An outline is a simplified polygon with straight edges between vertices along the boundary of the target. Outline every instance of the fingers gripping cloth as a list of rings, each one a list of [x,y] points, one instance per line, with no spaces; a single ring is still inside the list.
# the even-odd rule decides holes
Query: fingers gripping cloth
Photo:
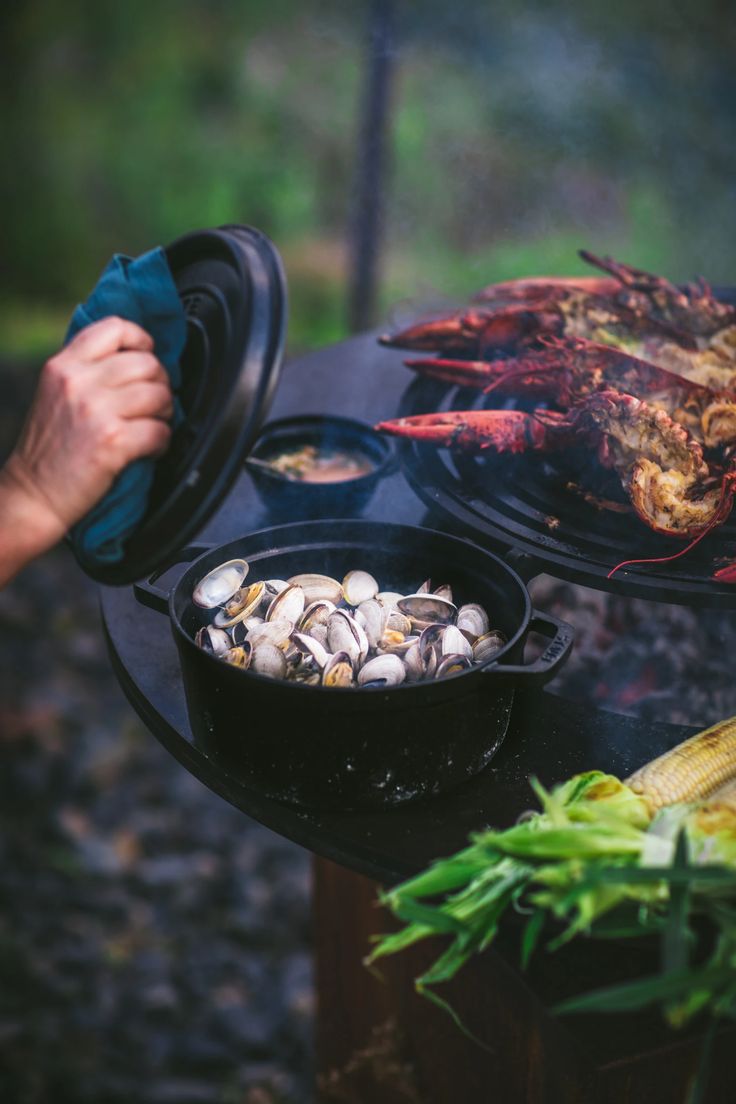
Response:
[[[186,316],[163,249],[157,248],[134,259],[118,254],[112,258],[86,302],[76,307],[66,337],[66,344],[83,328],[108,316],[118,316],[138,324],[154,338],[155,354],[167,370],[175,399],[174,426],[183,417],[175,396],[180,385],[179,361],[186,341]],[[79,560],[97,563],[117,563],[123,558],[125,543],[136,529],[146,512],[156,462],[147,458],[131,462],[119,475],[109,492],[70,532],[70,539]]]

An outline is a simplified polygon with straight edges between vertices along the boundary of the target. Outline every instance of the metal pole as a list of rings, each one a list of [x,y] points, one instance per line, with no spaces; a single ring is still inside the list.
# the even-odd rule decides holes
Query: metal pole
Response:
[[[394,64],[394,47],[393,43],[395,0],[371,0],[369,37],[364,84],[361,98],[359,130],[353,196],[350,241],[350,284],[348,308],[349,327],[353,331],[367,329],[375,318],[387,153],[391,92]]]

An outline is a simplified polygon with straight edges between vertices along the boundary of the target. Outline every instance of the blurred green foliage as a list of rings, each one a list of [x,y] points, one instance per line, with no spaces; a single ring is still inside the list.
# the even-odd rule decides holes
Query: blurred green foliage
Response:
[[[0,350],[40,356],[60,341],[69,314],[114,250],[135,253],[194,228],[235,221],[257,224],[275,239],[285,258],[291,294],[291,348],[298,349],[333,341],[345,333],[349,225],[359,99],[366,53],[369,3],[330,0],[64,0],[5,0],[0,10],[3,164],[0,180]],[[382,310],[409,300],[413,305],[466,294],[490,280],[531,273],[581,271],[575,251],[581,245],[683,279],[700,272],[717,282],[733,281],[732,246],[736,229],[734,9],[729,0],[618,2],[579,0],[467,2],[396,0],[397,34],[391,169],[386,199]]]

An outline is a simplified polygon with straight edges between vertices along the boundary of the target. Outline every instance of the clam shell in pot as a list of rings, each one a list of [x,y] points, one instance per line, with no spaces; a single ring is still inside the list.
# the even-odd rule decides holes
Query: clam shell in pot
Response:
[[[341,651],[332,655],[322,670],[322,685],[329,688],[348,687],[352,685],[353,679],[353,669],[348,652]]]
[[[454,619],[457,611],[455,605],[446,599],[436,595],[420,593],[404,597],[397,604],[399,611],[410,618],[412,622],[444,623],[449,625]]]
[[[244,669],[249,667],[252,660],[252,651],[249,644],[244,645],[231,648],[225,653],[222,658],[231,665]]]
[[[507,641],[504,635],[499,630],[492,630],[477,639],[473,646],[473,656],[476,663],[482,663],[488,661],[506,645]]]
[[[424,677],[425,671],[425,665],[418,642],[415,639],[402,658],[406,669],[408,681],[419,681]]]
[[[355,619],[364,629],[371,648],[375,648],[381,639],[386,623],[386,611],[376,599],[369,599],[358,606],[355,615]]]
[[[320,600],[337,604],[343,598],[343,589],[341,584],[333,578],[325,575],[310,573],[294,575],[288,580],[288,584],[298,586],[304,591],[306,604],[310,604]]]
[[[221,656],[228,651],[231,645],[228,635],[224,630],[211,625],[206,625],[198,630],[195,637],[195,643],[206,652],[216,656]]]
[[[379,586],[375,578],[367,572],[356,570],[347,573],[342,584],[343,595],[346,602],[352,606],[358,606],[363,602],[373,598],[378,594]]]
[[[266,621],[287,620],[293,625],[297,623],[303,614],[305,606],[305,595],[300,586],[290,584],[276,596],[271,603],[266,614]]]
[[[406,636],[411,633],[412,626],[412,622],[406,615],[395,609],[390,612],[386,624],[386,629],[400,632]]]
[[[405,596],[401,593],[397,592],[382,591],[377,594],[376,598],[381,604],[383,606],[390,610],[396,609],[397,603]]]
[[[308,635],[298,633],[294,633],[292,639],[297,648],[304,654],[312,657],[316,663],[318,667],[323,668],[326,664],[330,657],[330,653],[315,639]]]
[[[250,667],[256,672],[269,678],[284,678],[287,671],[287,661],[282,651],[272,644],[262,643],[253,649]]]
[[[275,620],[258,625],[249,630],[246,639],[254,648],[267,644],[280,648],[288,642],[293,629],[292,623],[285,620]]]
[[[240,588],[248,573],[249,569],[248,563],[242,559],[233,559],[222,564],[215,568],[203,577],[193,590],[192,599],[195,604],[202,608],[213,608],[224,605]]]
[[[320,643],[323,647],[327,646],[327,624],[316,624],[310,628],[307,634],[316,641]]]
[[[357,676],[357,681],[360,686],[364,686],[368,683],[375,683],[384,686],[397,686],[406,679],[406,669],[401,659],[397,655],[385,654],[375,657],[364,664]]]
[[[413,646],[418,644],[419,637],[415,635],[405,637],[401,634],[386,633],[380,642],[377,650],[378,654],[384,654],[388,653],[397,655],[403,657]]]
[[[458,628],[466,631],[475,637],[479,637],[489,631],[489,619],[483,607],[475,603],[471,603],[461,606],[458,612],[456,622]]]
[[[343,651],[347,652],[352,662],[357,664],[363,662],[369,650],[369,643],[364,629],[345,610],[336,610],[330,617],[327,624],[327,637],[328,647],[333,653]]]
[[[330,615],[336,608],[332,601],[320,599],[310,603],[305,609],[298,623],[298,631],[310,633],[313,628],[317,625],[326,625],[328,619]]]
[[[453,625],[448,625],[442,634],[441,645],[441,649],[443,656],[452,655],[463,655],[472,660],[473,656],[473,651],[472,647],[460,629]]]
[[[214,620],[215,627],[224,628],[229,628],[250,617],[261,603],[264,590],[264,582],[256,582],[252,586],[243,588],[225,604],[224,608],[218,612]]]
[[[467,656],[458,654],[448,654],[443,657],[436,670],[435,677],[439,679],[463,672],[472,666],[472,661]]]

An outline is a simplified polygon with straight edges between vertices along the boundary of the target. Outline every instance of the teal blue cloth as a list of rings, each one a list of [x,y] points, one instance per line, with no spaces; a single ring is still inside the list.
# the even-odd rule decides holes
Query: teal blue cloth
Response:
[[[175,397],[181,381],[179,363],[186,339],[186,316],[163,250],[156,248],[134,259],[118,254],[112,258],[86,302],[76,307],[66,337],[66,344],[82,329],[93,322],[114,315],[137,323],[153,337],[156,355],[168,371]],[[123,558],[126,541],[136,529],[145,514],[154,473],[155,461],[143,459],[131,463],[122,471],[105,497],[71,530],[70,538],[79,560],[103,564],[117,563]],[[175,420],[181,416],[175,398]]]

